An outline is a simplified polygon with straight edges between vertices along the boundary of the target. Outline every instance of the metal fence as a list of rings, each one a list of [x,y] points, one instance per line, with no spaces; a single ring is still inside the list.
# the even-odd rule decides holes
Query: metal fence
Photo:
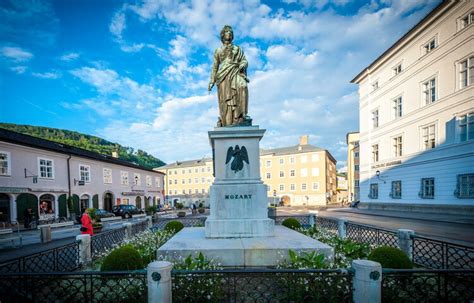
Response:
[[[148,222],[147,220],[143,220],[132,224],[132,235],[135,235],[146,230],[148,227]]]
[[[73,271],[79,269],[81,266],[79,258],[79,242],[75,241],[75,242],[55,248],[23,257],[18,258],[3,262],[0,265],[0,273],[21,273],[26,272],[33,273],[56,272]]]
[[[106,272],[80,272],[21,274],[0,274],[0,297],[3,302],[87,302],[147,302],[147,285],[146,270],[140,271]]]
[[[315,221],[316,221],[316,225],[318,228],[322,228],[329,232],[336,234],[338,233],[338,221],[334,219],[323,217],[318,216]]]
[[[373,246],[383,246],[398,247],[398,238],[397,233],[389,230],[374,227],[365,225],[351,223],[347,222],[346,225],[346,236],[347,238],[357,242],[361,242],[369,244]]]
[[[280,225],[284,222],[283,221],[289,218],[293,218],[297,220],[301,225],[303,227],[309,227],[310,225],[310,216],[306,215],[301,215],[297,216],[283,216],[269,217],[274,220],[275,220],[275,224]]]
[[[394,270],[384,269],[382,276],[382,302],[411,302],[415,303],[424,302],[472,302],[474,299],[474,270]]]
[[[186,227],[203,227],[207,218],[207,217],[203,216],[201,217],[195,217],[173,218],[160,218],[156,220],[154,220],[154,224],[151,228],[152,232],[157,230],[162,229],[166,226],[166,224],[172,221],[178,221],[182,223]]]
[[[341,269],[329,270],[298,270],[292,269],[288,270],[254,269],[244,269],[240,270],[172,271],[172,289],[174,302],[296,302],[352,302],[352,275],[346,270]]]
[[[95,235],[91,237],[91,248],[92,258],[94,259],[104,252],[110,249],[124,241],[125,237],[125,227],[121,227],[123,228],[116,229],[109,231],[103,232]]]

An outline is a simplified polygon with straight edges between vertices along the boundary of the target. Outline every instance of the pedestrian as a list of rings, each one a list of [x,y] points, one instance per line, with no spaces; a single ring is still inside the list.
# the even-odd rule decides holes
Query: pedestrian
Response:
[[[80,229],[82,235],[83,234],[88,234],[91,236],[93,236],[93,230],[92,221],[90,217],[87,212],[87,209],[84,209],[80,220],[82,225]]]
[[[196,210],[197,206],[196,208],[196,203],[193,203],[192,206],[192,213],[193,215],[197,213]]]
[[[32,219],[31,208],[26,208],[23,213],[24,215],[24,225],[25,229],[29,229],[30,228],[30,224]]]

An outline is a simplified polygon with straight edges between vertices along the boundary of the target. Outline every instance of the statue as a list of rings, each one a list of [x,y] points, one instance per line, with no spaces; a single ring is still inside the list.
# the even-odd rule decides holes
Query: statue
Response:
[[[211,91],[214,85],[217,84],[218,95],[219,115],[218,126],[236,126],[251,125],[251,119],[247,116],[248,104],[248,91],[247,84],[249,81],[246,74],[248,63],[242,49],[238,46],[232,44],[233,38],[233,33],[232,29],[229,25],[225,25],[221,31],[220,36],[223,45],[214,52],[214,56],[210,80],[208,90]]]

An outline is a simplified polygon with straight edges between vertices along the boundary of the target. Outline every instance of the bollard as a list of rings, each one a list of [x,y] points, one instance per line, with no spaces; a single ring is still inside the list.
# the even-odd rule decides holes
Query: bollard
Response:
[[[130,240],[133,236],[132,231],[132,223],[130,223],[126,222],[128,223],[123,223],[123,225],[125,228],[125,238],[126,240]]]
[[[149,263],[147,269],[148,300],[148,302],[155,302],[172,303],[172,289],[171,272],[173,265],[171,262],[163,261],[154,261],[156,262]]]
[[[76,241],[79,241],[79,253],[80,263],[82,264],[86,264],[90,262],[91,262],[92,258],[91,257],[91,236],[88,234],[82,234],[76,236]]]
[[[148,216],[146,217],[147,223],[147,228],[151,228],[153,225],[152,216]]]
[[[338,221],[338,234],[341,239],[345,239],[346,237],[346,227],[347,219],[345,218],[339,218]]]
[[[413,260],[413,242],[412,238],[415,234],[415,230],[403,229],[399,229],[397,230],[398,240],[398,245],[399,249],[403,251],[409,258],[412,262]]]
[[[352,263],[352,268],[355,273],[353,279],[353,299],[354,303],[381,303],[381,291],[382,269],[380,263],[375,262],[367,260],[354,260]]]
[[[309,220],[309,225],[312,227],[316,226],[315,225],[316,220],[315,219],[315,214],[309,214],[309,218],[308,222]]]

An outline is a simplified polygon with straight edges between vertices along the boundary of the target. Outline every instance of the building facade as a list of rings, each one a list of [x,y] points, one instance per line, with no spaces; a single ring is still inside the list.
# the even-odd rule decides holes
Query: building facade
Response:
[[[0,221],[22,221],[25,209],[32,208],[34,215],[41,219],[68,217],[69,213],[67,209],[67,197],[71,196],[73,200],[73,210],[77,215],[82,209],[92,207],[105,209],[110,211],[114,205],[123,204],[131,204],[143,209],[148,206],[163,204],[164,177],[162,173],[147,169],[135,164],[74,147],[6,130],[0,128]]]
[[[345,173],[337,173],[337,203],[343,205],[347,204],[348,200],[348,191],[347,174]]]
[[[414,211],[419,210],[463,212],[474,210],[474,1],[444,1],[397,42],[351,81],[359,85],[360,107],[360,199],[364,206],[390,208],[409,208]]]
[[[267,186],[269,203],[298,206],[308,205],[313,206],[325,205],[337,202],[336,177],[336,161],[328,151],[308,144],[308,137],[303,135],[299,145],[281,148],[264,150],[260,150],[260,167],[262,180]],[[186,206],[197,201],[203,201],[207,206],[209,202],[209,189],[214,180],[212,159],[207,158],[203,159],[177,162],[155,169],[166,174],[165,185],[165,192],[170,203],[183,202]]]
[[[359,201],[360,197],[359,190],[360,175],[359,172],[360,168],[359,133],[357,132],[351,132],[346,135],[346,142],[348,147],[347,164],[347,187],[348,201],[351,202],[355,201]]]

